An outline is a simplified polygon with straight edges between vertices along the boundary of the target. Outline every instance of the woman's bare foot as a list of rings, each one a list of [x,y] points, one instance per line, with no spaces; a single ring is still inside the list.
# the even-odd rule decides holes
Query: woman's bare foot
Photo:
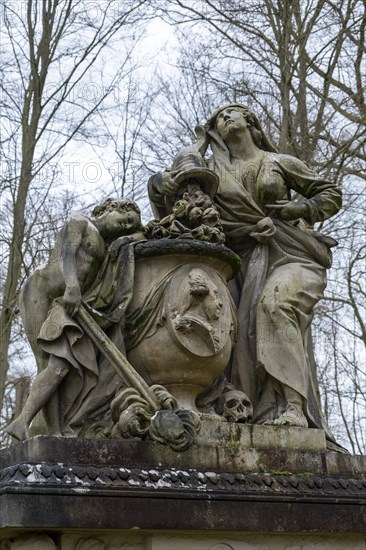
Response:
[[[28,430],[26,426],[23,422],[20,416],[19,416],[9,424],[6,428],[6,432],[14,438],[20,441],[22,441],[28,438],[29,437]]]

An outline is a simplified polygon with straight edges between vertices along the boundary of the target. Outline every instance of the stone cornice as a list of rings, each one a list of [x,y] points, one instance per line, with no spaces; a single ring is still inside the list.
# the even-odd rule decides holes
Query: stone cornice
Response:
[[[169,493],[181,496],[189,494],[191,498],[211,498],[220,497],[240,498],[265,497],[271,499],[295,498],[323,500],[333,499],[360,502],[366,499],[366,479],[358,479],[339,477],[264,473],[260,474],[171,469],[112,468],[108,467],[75,466],[48,463],[34,464],[23,463],[5,468],[0,471],[0,493],[12,491],[20,492],[39,491],[52,493],[55,489],[58,494],[65,494],[98,492],[105,494],[110,491],[137,495],[149,493],[165,495]]]
[[[35,437],[0,452],[0,525],[8,534],[21,526],[36,530],[66,530],[85,529],[120,530],[137,528],[143,530],[216,530],[260,532],[305,532],[363,533],[366,529],[366,478],[365,457],[317,450],[312,439],[313,450],[289,449],[247,448],[241,441],[252,433],[242,428],[239,435],[233,442],[215,446],[197,445],[184,452],[176,453],[162,445],[136,440],[88,440],[45,437]],[[263,430],[262,434],[272,434],[270,430]],[[267,443],[262,437],[262,446]]]

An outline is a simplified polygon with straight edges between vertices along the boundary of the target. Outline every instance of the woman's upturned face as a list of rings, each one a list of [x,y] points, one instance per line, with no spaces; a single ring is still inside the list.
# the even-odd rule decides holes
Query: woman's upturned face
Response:
[[[247,128],[247,122],[243,110],[239,108],[235,107],[228,107],[219,113],[216,119],[216,128],[219,134],[224,140],[232,133]]]

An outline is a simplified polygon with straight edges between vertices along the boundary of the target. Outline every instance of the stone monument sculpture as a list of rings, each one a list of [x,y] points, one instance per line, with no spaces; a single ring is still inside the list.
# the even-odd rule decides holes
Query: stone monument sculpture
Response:
[[[36,434],[72,437],[149,438],[170,445],[171,449],[182,450],[191,446],[201,425],[202,415],[211,414],[223,421],[246,422],[252,413],[251,404],[245,393],[235,389],[223,376],[236,338],[236,312],[226,284],[240,266],[238,255],[221,245],[225,239],[217,210],[212,201],[218,182],[217,174],[205,167],[201,155],[188,149],[177,154],[176,173],[180,190],[165,219],[142,226],[138,206],[127,199],[110,199],[93,210],[91,217],[75,214],[65,223],[47,264],[37,269],[27,281],[21,293],[20,308],[39,370],[22,413],[8,426],[8,433],[20,440]]]
[[[336,245],[336,241],[313,230],[312,225],[337,213],[341,206],[341,193],[335,184],[325,180],[307,167],[303,162],[289,155],[279,154],[265,135],[256,116],[244,105],[234,103],[220,107],[203,126],[198,127],[196,149],[203,158],[209,145],[212,152],[205,165],[219,176],[219,183],[214,196],[214,204],[219,214],[227,245],[241,257],[241,270],[229,284],[238,313],[239,332],[230,367],[230,376],[233,384],[247,393],[254,406],[253,423],[324,428],[331,437],[321,415],[314,373],[309,363],[308,336],[314,307],[321,297],[326,284],[326,270],[331,264],[330,248]],[[179,191],[179,185],[173,168],[150,178],[149,195],[156,216],[164,219],[168,205]]]
[[[11,549],[99,550],[103,549],[224,548],[364,547],[366,457],[349,455],[336,444],[321,414],[315,370],[312,366],[309,332],[313,311],[326,285],[326,273],[336,241],[313,230],[313,224],[335,214],[341,206],[341,191],[292,156],[279,154],[264,133],[255,115],[245,106],[235,103],[220,107],[196,133],[198,142],[177,152],[171,167],[150,177],[148,188],[155,219],[142,226],[138,205],[126,199],[107,199],[88,216],[75,213],[65,224],[47,263],[31,275],[21,292],[20,311],[39,369],[21,414],[8,425],[8,433],[21,442],[0,451],[0,465],[0,543]]]
[[[309,363],[308,336],[314,306],[320,299],[326,283],[326,268],[330,266],[334,240],[314,231],[311,225],[337,213],[342,203],[339,189],[310,170],[304,163],[289,155],[279,154],[264,134],[257,118],[243,104],[222,105],[197,132],[197,143],[178,152],[171,168],[149,178],[149,195],[156,218],[143,228],[138,207],[133,201],[109,199],[93,211],[92,216],[73,215],[64,226],[48,263],[33,273],[21,292],[20,309],[40,369],[22,414],[9,425],[8,432],[20,440],[30,435],[39,422],[38,433],[82,437],[149,437],[179,450],[189,447],[200,427],[203,413],[237,422],[323,428],[332,439],[321,413],[314,373]],[[203,158],[209,146],[212,152],[210,159]]]

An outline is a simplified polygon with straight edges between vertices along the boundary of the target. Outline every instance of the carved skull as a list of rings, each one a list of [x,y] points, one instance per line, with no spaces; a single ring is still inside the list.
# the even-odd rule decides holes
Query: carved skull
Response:
[[[219,397],[217,405],[217,412],[226,418],[230,422],[234,422],[243,423],[248,421],[252,415],[253,409],[250,400],[244,392],[237,390],[230,390]]]

